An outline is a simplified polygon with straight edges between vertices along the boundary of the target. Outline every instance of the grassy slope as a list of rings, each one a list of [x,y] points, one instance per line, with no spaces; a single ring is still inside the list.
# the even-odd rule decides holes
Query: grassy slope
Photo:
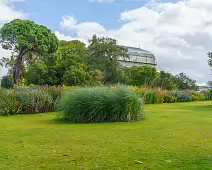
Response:
[[[9,117],[0,117],[0,169],[95,169],[157,169],[179,169],[192,170],[196,169],[201,170],[212,169],[212,102],[204,102],[200,103],[176,104],[153,105],[149,105],[145,108],[148,119],[134,123],[96,124],[67,124],[55,121],[55,113],[40,115],[33,115]],[[142,161],[144,164],[137,164],[134,160]]]

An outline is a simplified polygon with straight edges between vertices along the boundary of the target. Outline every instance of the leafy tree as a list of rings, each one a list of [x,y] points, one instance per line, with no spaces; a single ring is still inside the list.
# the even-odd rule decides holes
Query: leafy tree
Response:
[[[74,66],[70,66],[69,69],[66,70],[64,77],[64,83],[65,85],[74,86],[79,86],[90,85],[92,81],[92,76],[82,67],[78,68]]]
[[[212,90],[212,81],[208,81],[207,84]]]
[[[97,37],[95,34],[90,41],[89,39],[88,53],[89,51],[89,65],[93,71],[94,70],[97,69],[102,71],[104,75],[105,78],[104,81],[106,84],[111,83],[117,83],[118,81],[118,70],[121,69],[120,63],[118,59],[119,59],[120,56],[125,57],[123,58],[128,57],[127,50],[117,45],[117,41],[114,39],[107,37]]]
[[[94,85],[103,85],[104,77],[104,75],[102,71],[95,69],[97,70],[94,70],[91,74],[93,79]]]
[[[130,81],[129,83],[132,85],[140,86],[143,85],[147,85],[152,86],[154,84],[157,74],[156,68],[155,68],[148,66],[143,66],[139,67],[133,66],[135,67],[128,68],[127,71]]]
[[[60,41],[59,46],[59,48],[56,54],[57,60],[57,65],[60,70],[60,73],[62,77],[66,71],[66,69],[70,67],[71,66],[75,66],[79,67],[82,64],[87,65],[88,53],[88,51],[84,43],[77,40],[72,40],[74,41]]]
[[[33,62],[33,58],[29,58],[28,60],[27,73],[25,77],[26,77],[28,84],[34,83],[39,84],[60,85],[64,84],[69,85],[84,85],[88,83],[92,77],[93,76],[88,75],[88,66],[87,61],[88,55],[88,51],[84,43],[83,43],[79,41],[76,40],[72,41],[60,41],[59,43],[59,47],[57,51],[54,55],[47,55],[44,57],[39,57],[39,60],[37,60]],[[30,63],[34,63],[35,64],[30,64]]]
[[[13,74],[14,82],[17,85],[20,78],[21,70],[21,66],[25,59],[24,57],[28,54],[31,53],[35,53],[41,56],[45,56],[46,54],[50,54],[55,52],[57,50],[58,46],[58,40],[56,36],[48,29],[44,26],[36,24],[33,22],[28,20],[24,20],[16,19],[6,24],[1,28],[0,33],[0,43],[2,44],[2,48],[7,50],[11,50],[16,54],[15,59],[13,70]]]
[[[44,57],[38,57],[41,59],[37,60],[31,59],[29,60],[27,65],[26,66],[26,72],[23,76],[26,80],[27,81],[27,85],[33,84],[40,85],[46,84],[51,85],[61,85],[62,83],[62,77],[60,77],[59,70],[57,66],[57,59],[55,55],[48,55]]]
[[[46,74],[47,76],[48,69],[46,64],[41,62],[36,62],[38,63],[35,63],[28,67],[28,72],[27,70],[26,77],[27,82],[28,86],[30,84],[40,85],[47,84],[45,78],[46,80]]]
[[[175,86],[180,90],[197,90],[199,89],[197,85],[196,84],[196,80],[194,80],[189,77],[184,73],[180,73],[180,74],[175,76]]]
[[[88,70],[88,51],[84,43],[77,40],[73,40],[75,41],[60,41],[59,45],[59,49],[55,55],[57,59],[56,58],[56,63],[58,71],[57,70],[59,77],[63,78],[62,82],[66,84],[67,85],[83,85],[88,84],[88,82],[93,78],[89,75]]]
[[[172,90],[176,89],[175,85],[174,84],[175,77],[170,73],[168,73],[164,71],[160,71],[160,72],[157,77],[156,84],[155,84],[156,86],[161,88],[162,89]]]
[[[212,66],[212,52],[209,52],[208,55],[209,58],[208,63],[211,68]]]

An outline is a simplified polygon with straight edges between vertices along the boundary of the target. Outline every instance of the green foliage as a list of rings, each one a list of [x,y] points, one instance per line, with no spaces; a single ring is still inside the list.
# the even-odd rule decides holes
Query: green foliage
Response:
[[[0,89],[0,116],[6,116],[20,114],[21,112],[21,108],[20,103],[16,100],[16,96],[14,92],[11,90]]]
[[[1,28],[0,33],[0,44],[1,42],[3,48],[7,50],[10,49],[10,50],[14,50],[16,52],[18,51],[24,54],[28,52],[37,52],[40,54],[47,54],[52,53],[56,51],[58,46],[58,42],[57,38],[49,29],[44,26],[35,24],[34,22],[28,20],[24,20],[16,19],[8,23],[7,23]]]
[[[194,102],[195,101],[205,101],[206,99],[206,95],[203,93],[196,92],[192,92]]]
[[[63,119],[73,122],[80,123],[103,122],[111,122],[134,121],[142,119],[142,101],[140,97],[134,92],[130,90],[124,86],[119,86],[115,88],[106,87],[86,88],[82,88],[78,90],[71,92],[65,93],[58,105],[59,111],[62,111],[58,116]]]
[[[54,110],[54,102],[53,97],[44,91],[37,89],[31,90],[33,89],[25,89],[23,90],[17,91],[16,94],[17,101],[19,102],[21,106],[22,114],[43,113],[50,112]]]
[[[161,88],[162,89],[171,90],[175,90],[176,88],[174,84],[175,78],[171,73],[168,73],[164,71],[160,71],[160,72],[157,77],[155,84],[156,86]]]
[[[58,71],[58,75],[63,78],[62,83],[66,85],[72,86],[75,85],[75,86],[80,85],[89,85],[92,81],[92,77],[88,71],[88,51],[84,43],[81,42],[77,40],[73,40],[75,41],[67,41],[69,42],[64,41],[60,41],[59,48],[56,54],[54,55],[58,58],[57,59],[56,63]]]
[[[67,69],[64,75],[64,84],[70,86],[83,86],[91,84],[92,80],[92,76],[87,72],[85,70],[83,67],[79,68],[75,67],[76,66],[72,66],[68,69]]]
[[[120,66],[120,64],[118,60],[121,55],[124,58],[128,57],[127,50],[117,45],[117,41],[114,39],[106,37],[97,37],[95,34],[90,41],[89,39],[89,44],[88,49],[89,55],[88,59],[90,68],[93,70],[97,69],[102,71],[104,74],[104,81],[106,84],[110,84],[117,83],[118,81],[118,73]]]
[[[164,101],[162,102],[167,103],[173,103],[177,102],[177,101],[176,97],[172,96],[173,95],[169,93],[165,93],[167,94],[164,94]]]
[[[156,104],[157,102],[156,92],[152,91],[147,91],[144,96],[145,105],[146,104]]]
[[[10,89],[14,87],[14,84],[12,76],[8,75],[7,76],[3,76],[1,82],[1,87],[5,88]]]
[[[128,88],[133,91],[134,91],[140,95],[142,97],[145,104],[150,104],[169,103],[182,102],[201,101],[212,100],[212,91],[208,90],[202,92],[192,91],[172,91],[162,90],[158,88],[143,88],[135,86],[129,86]]]
[[[97,69],[95,69],[91,74],[93,79],[94,85],[103,85],[104,79],[104,75],[102,71]]]
[[[172,94],[177,100],[177,102],[191,102],[193,98],[191,93],[190,93],[186,91],[175,91],[177,92],[173,92]]]
[[[33,63],[32,65],[28,67],[28,70],[25,76],[27,81],[27,84],[32,84],[41,85],[46,84],[46,75],[48,71],[48,69],[46,65],[47,64],[45,64],[41,62],[36,62],[38,63]]]
[[[127,69],[127,73],[129,77],[130,81],[130,83],[129,84],[137,86],[148,85],[150,86],[154,84],[157,74],[156,68],[155,68],[148,66],[143,66],[139,67],[132,67]]]
[[[60,98],[63,91],[65,90],[63,86],[54,86],[44,85],[40,87],[41,90],[42,88],[42,90],[47,92],[48,93],[52,96],[54,101],[55,101]]]
[[[6,116],[7,115],[26,114],[41,113],[50,112],[54,110],[54,101],[52,96],[48,93],[42,90],[38,89],[18,89],[14,90],[0,90],[0,115]]]
[[[187,76],[185,73],[180,73],[180,74],[175,76],[175,86],[176,86],[178,90],[197,90],[199,89],[197,85],[196,86],[196,81]]]
[[[13,65],[14,65],[13,72],[14,83],[17,85],[20,78],[21,68],[23,62],[25,58],[23,57],[31,53],[35,53],[40,55],[41,56],[54,53],[57,50],[58,46],[58,40],[56,36],[46,27],[41,25],[35,24],[33,21],[16,19],[8,23],[4,24],[0,31],[0,42],[2,46],[2,48],[8,50],[12,50],[13,52],[18,54],[14,60]]]

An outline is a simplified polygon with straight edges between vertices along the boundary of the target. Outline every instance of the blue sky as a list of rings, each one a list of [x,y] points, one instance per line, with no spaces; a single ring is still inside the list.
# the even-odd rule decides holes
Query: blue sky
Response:
[[[111,3],[94,3],[87,0],[28,0],[27,2],[21,3],[16,4],[16,8],[20,9],[26,13],[28,13],[30,19],[38,23],[45,25],[55,31],[59,29],[59,24],[58,24],[61,20],[62,16],[67,15],[76,17],[79,22],[84,22],[88,21],[93,22],[97,22],[102,25],[108,29],[114,29],[120,27],[121,23],[119,20],[120,13],[124,11],[131,10],[139,7],[145,5],[146,1],[144,0],[130,0],[119,0],[115,2]]]
[[[17,18],[28,19],[40,24],[44,25],[51,29],[59,39],[68,40],[77,39],[86,43],[89,38],[94,34],[101,36],[108,36],[116,39],[120,45],[139,47],[154,53],[158,63],[158,69],[167,71],[176,74],[184,72],[192,78],[197,80],[198,84],[205,84],[207,81],[212,80],[211,71],[207,63],[207,52],[212,50],[212,0],[93,0],[98,2],[91,2],[92,0],[0,0],[0,27],[5,23]],[[0,49],[0,58],[10,55],[10,52]],[[0,77],[6,74],[6,68],[0,68]],[[104,1],[112,1],[110,2],[102,2]]]

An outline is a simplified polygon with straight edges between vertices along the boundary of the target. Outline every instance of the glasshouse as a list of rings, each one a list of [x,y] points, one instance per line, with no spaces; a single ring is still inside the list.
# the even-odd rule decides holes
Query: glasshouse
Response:
[[[128,50],[129,58],[126,58],[120,57],[119,60],[122,65],[126,67],[141,66],[146,66],[144,65],[155,67],[157,66],[156,58],[155,58],[154,54],[148,51],[138,48],[133,47],[121,46],[122,47],[127,49]]]

